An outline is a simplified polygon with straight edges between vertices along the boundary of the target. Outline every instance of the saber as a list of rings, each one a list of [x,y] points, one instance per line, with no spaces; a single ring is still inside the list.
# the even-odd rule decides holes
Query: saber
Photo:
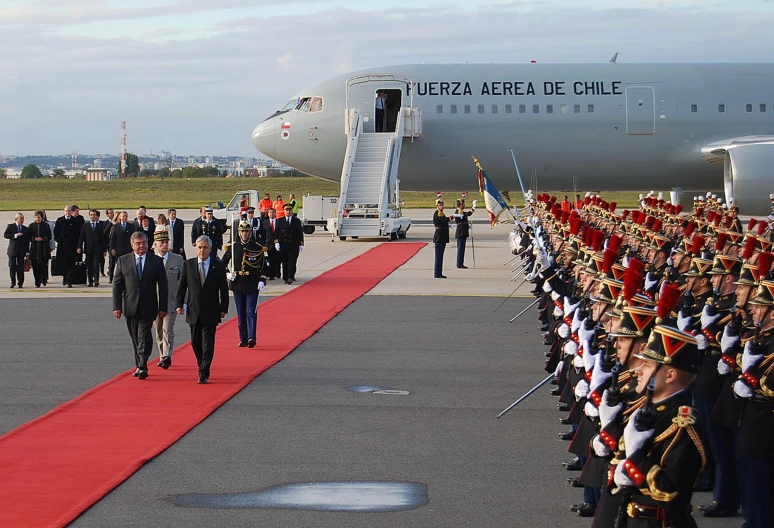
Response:
[[[518,258],[523,252],[523,251],[517,254],[511,259],[502,265],[505,266],[506,266]]]
[[[536,391],[541,387],[550,381],[554,377],[554,373],[550,374],[543,380],[531,389],[521,397],[505,409],[496,417],[499,418],[523,401]]]
[[[517,280],[523,274],[524,274],[527,268],[528,267],[525,267],[515,275],[509,280],[513,281]]]
[[[471,242],[472,248],[473,266],[474,270],[476,268],[475,249],[474,239],[472,227],[472,223],[471,221],[469,227]]]
[[[509,321],[511,323],[515,321],[515,320],[526,312],[533,306],[538,303],[540,299],[538,298],[537,298],[529,305],[518,314]]]

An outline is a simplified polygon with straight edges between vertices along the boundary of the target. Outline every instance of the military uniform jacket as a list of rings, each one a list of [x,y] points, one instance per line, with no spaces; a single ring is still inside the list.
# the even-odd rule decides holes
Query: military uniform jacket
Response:
[[[630,517],[636,517],[638,512],[656,515],[656,509],[660,507],[664,526],[679,528],[694,526],[690,513],[693,488],[706,462],[705,449],[697,430],[698,413],[692,407],[692,393],[686,389],[654,405],[654,434],[642,449],[623,458],[620,452],[613,463],[624,463],[626,471],[636,484],[631,496],[631,503],[627,508]],[[623,437],[618,446],[625,452]],[[657,526],[662,526],[660,519]]]
[[[230,262],[235,278],[230,285],[231,290],[246,293],[253,293],[257,292],[259,281],[266,283],[267,279],[264,273],[266,262],[266,253],[263,251],[267,249],[250,239],[246,245],[240,240],[235,242],[233,249],[226,252],[221,260],[228,267]],[[231,262],[232,250],[234,257],[233,262]]]
[[[762,332],[758,338],[763,340],[762,347],[764,351],[762,360],[740,377],[754,389],[755,394],[754,398],[743,402],[739,434],[737,441],[737,452],[742,455],[759,458],[766,458],[771,459],[774,455],[774,329],[769,329]]]
[[[297,216],[293,215],[289,223],[287,217],[283,217],[276,219],[276,229],[275,236],[279,243],[282,250],[296,249],[300,246],[304,244],[303,226],[300,220]]]
[[[469,212],[461,211],[462,218],[455,216],[456,227],[455,232],[455,238],[465,238],[469,237],[470,233],[470,225],[468,217],[472,215],[474,211],[467,211]]]
[[[718,310],[720,318],[708,328],[701,328],[702,334],[707,337],[710,343],[709,347],[704,351],[698,375],[693,385],[694,392],[712,404],[716,401],[722,389],[724,378],[718,375],[717,366],[721,356],[720,341],[725,326],[730,322],[732,315],[731,310],[735,304],[735,294],[731,293],[716,299]]]
[[[446,216],[443,212],[436,210],[433,216],[433,223],[435,228],[433,238],[433,243],[449,243],[450,238],[449,235],[449,227],[450,217]]]
[[[195,245],[195,240],[200,236],[204,235],[209,237],[212,243],[212,249],[214,253],[221,248],[223,243],[222,230],[218,221],[214,219],[209,222],[203,220],[193,226],[192,231],[192,239]]]

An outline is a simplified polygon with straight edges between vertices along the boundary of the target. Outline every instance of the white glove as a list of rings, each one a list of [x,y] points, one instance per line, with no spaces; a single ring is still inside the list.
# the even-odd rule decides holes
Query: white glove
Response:
[[[555,370],[554,375],[557,379],[561,374],[563,369],[564,363],[563,361],[559,361]]]
[[[574,355],[576,356],[573,359],[573,367],[576,368],[583,368],[583,360],[582,356],[578,355]]]
[[[564,316],[566,317],[570,315],[577,309],[580,304],[580,300],[576,303],[572,303],[570,296],[564,298],[563,304],[564,310]]]
[[[565,339],[569,337],[571,332],[570,333],[570,328],[566,323],[562,323],[558,328],[557,333],[561,338]]]
[[[744,351],[742,357],[742,372],[745,373],[763,359],[763,354],[755,354],[751,352],[751,345],[752,341],[748,341],[744,348]]]
[[[556,301],[560,296],[557,292],[553,291],[552,291],[550,296],[553,301]]]
[[[571,326],[571,330],[573,333],[578,332],[581,326],[583,321],[581,321],[579,317],[580,311],[581,310],[575,310],[572,321]]]
[[[562,350],[565,357],[570,356],[575,356],[578,350],[578,346],[573,340],[568,340],[563,346]]]
[[[278,242],[276,242],[275,245],[275,249],[276,251],[280,251],[280,246]]]
[[[596,362],[597,354],[594,354],[595,350],[592,350],[590,343],[584,343],[584,355],[583,353],[584,368],[586,372],[592,372],[594,368]]]
[[[552,289],[548,280],[545,280],[541,288],[546,293],[551,293],[552,291]]]
[[[303,252],[304,248],[303,244],[302,246],[301,244],[299,247],[299,252]]]
[[[235,279],[235,275],[233,273],[229,272],[227,274],[227,280],[229,281],[233,281]]]
[[[583,398],[587,397],[590,392],[589,387],[589,383],[585,379],[581,379],[577,384],[575,388],[574,394],[575,394],[576,402]]]
[[[622,265],[624,268],[628,268],[629,266],[629,260],[630,260],[628,256],[624,256],[622,260]]]
[[[614,406],[609,405],[609,391],[605,390],[602,395],[602,401],[599,407],[599,411],[601,428],[607,428],[619,415],[623,408],[623,403],[621,402]]]
[[[595,335],[595,329],[587,330],[586,327],[586,318],[583,322],[578,329],[578,336],[584,343],[586,342],[590,343],[593,339]]]
[[[624,461],[623,461],[616,465],[616,469],[614,475],[614,480],[615,484],[619,487],[627,487],[636,486],[636,483],[629,476],[624,469]]]
[[[604,383],[612,377],[612,372],[604,372],[601,365],[603,361],[597,361],[592,372],[590,384],[591,389],[595,391],[599,389]]]
[[[673,267],[674,263],[672,258],[671,256],[667,259],[666,263],[668,267]]]
[[[693,318],[691,314],[686,317],[683,317],[682,310],[678,310],[677,324],[679,329],[683,331],[690,327]]]
[[[599,435],[595,435],[592,439],[591,444],[595,454],[599,457],[603,458],[609,456],[611,452],[610,448],[602,441]]]
[[[259,281],[258,286],[258,291],[259,293],[263,291],[264,290],[266,286],[264,281]]]
[[[647,441],[654,435],[655,429],[652,428],[645,431],[638,431],[635,426],[637,419],[641,412],[641,409],[637,409],[631,416],[627,425],[624,430],[624,439],[626,452],[629,457],[636,452],[641,450]]]
[[[591,401],[587,401],[585,405],[584,406],[584,412],[587,416],[591,418],[595,418],[599,416],[599,411],[596,406]]]
[[[472,202],[472,208],[475,209],[477,208],[477,200],[474,199]]]
[[[652,289],[654,286],[658,284],[658,277],[656,276],[651,272],[650,272],[646,274],[645,281],[645,289],[648,290]]]
[[[707,337],[700,333],[699,333],[695,336],[694,336],[697,342],[697,347],[699,351],[703,351],[709,348],[709,341]]]
[[[712,316],[708,314],[709,306],[705,306],[702,311],[701,318],[701,324],[702,328],[707,328],[711,325],[715,323],[721,316],[720,312]]]
[[[729,326],[726,326],[722,335],[720,345],[721,343],[721,350],[724,354],[728,354],[731,349],[737,346],[740,340],[740,335],[734,335],[736,336],[729,335]]]
[[[717,369],[718,374],[722,376],[725,376],[731,373],[731,366],[726,363],[726,362],[722,360],[718,362]]]
[[[733,384],[733,391],[735,395],[739,398],[744,399],[750,399],[754,397],[754,393],[752,389],[744,382],[740,380]]]
[[[557,306],[556,305],[553,311],[553,316],[558,318],[563,316],[563,311],[561,307]],[[569,332],[569,328],[568,326],[568,330]]]

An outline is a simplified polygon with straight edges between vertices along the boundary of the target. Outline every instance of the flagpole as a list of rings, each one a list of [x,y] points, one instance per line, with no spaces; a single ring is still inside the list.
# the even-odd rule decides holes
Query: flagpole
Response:
[[[543,249],[541,240],[537,233],[537,228],[533,222],[533,218],[529,204],[526,191],[523,182],[516,160],[515,155],[513,150],[511,150],[512,157],[515,168],[522,192],[525,202],[525,208],[527,211],[530,225],[533,227],[535,238],[538,248]]]

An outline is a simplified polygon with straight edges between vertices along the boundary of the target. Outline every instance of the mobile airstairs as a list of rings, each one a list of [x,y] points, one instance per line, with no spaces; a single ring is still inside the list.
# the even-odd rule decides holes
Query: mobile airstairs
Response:
[[[370,238],[387,237],[391,240],[405,237],[411,225],[411,219],[402,215],[398,171],[402,144],[405,138],[417,138],[421,133],[421,109],[401,106],[397,113],[394,132],[367,132],[363,129],[373,129],[373,123],[368,123],[367,111],[348,107],[345,120],[347,139],[347,145],[341,177],[341,192],[336,216],[327,220],[327,230],[340,239],[365,237]],[[366,76],[370,78],[379,77],[371,82],[379,82],[378,86],[386,85],[385,76]],[[349,99],[350,82],[357,84],[359,77],[347,81]]]

